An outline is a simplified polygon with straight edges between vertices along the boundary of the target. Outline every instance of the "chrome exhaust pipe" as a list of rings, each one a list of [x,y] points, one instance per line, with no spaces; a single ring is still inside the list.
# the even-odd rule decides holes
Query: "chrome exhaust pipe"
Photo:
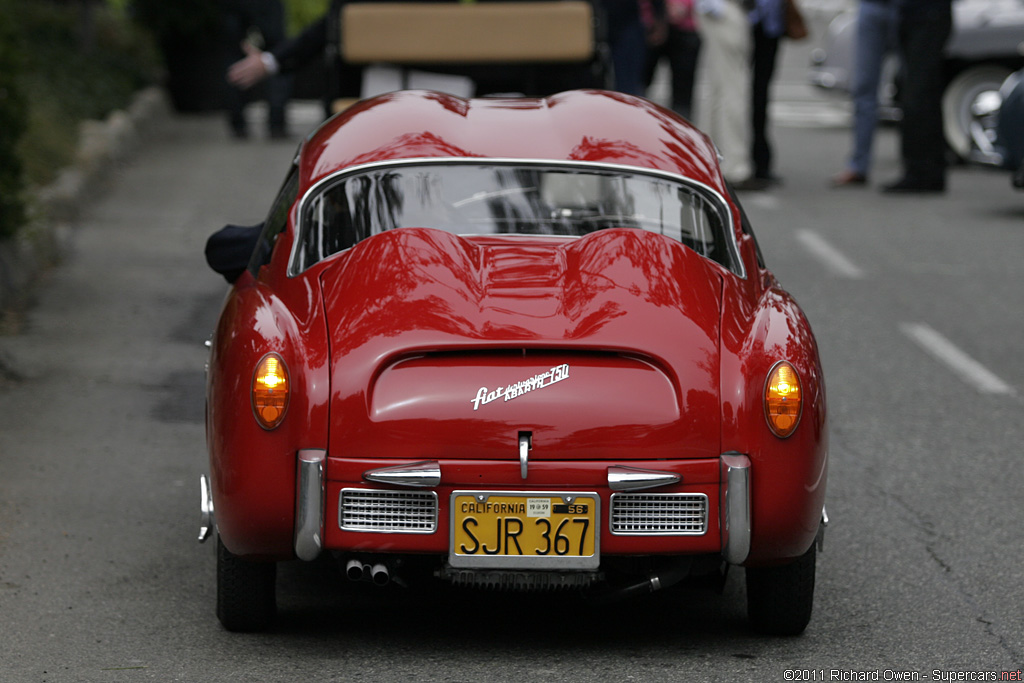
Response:
[[[345,573],[348,578],[353,581],[358,581],[363,579],[364,575],[364,566],[362,562],[356,559],[351,559],[346,565]]]
[[[390,567],[384,562],[377,561],[372,564],[363,560],[353,558],[347,561],[345,565],[345,574],[350,581],[366,581],[378,586],[383,586],[387,584],[392,580]]]
[[[382,563],[378,563],[371,567],[369,573],[372,583],[378,586],[385,586],[390,580],[390,572],[387,566]]]
[[[681,558],[670,566],[663,568],[659,571],[652,572],[641,579],[629,584],[622,586],[607,588],[588,594],[587,597],[598,604],[611,604],[655,592],[675,585],[689,576],[693,561],[689,558]]]

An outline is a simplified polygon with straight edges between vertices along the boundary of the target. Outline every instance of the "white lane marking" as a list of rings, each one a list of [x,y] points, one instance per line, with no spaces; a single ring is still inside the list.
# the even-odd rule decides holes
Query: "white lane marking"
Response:
[[[905,323],[900,326],[903,332],[928,353],[951,369],[967,383],[973,386],[981,393],[1009,395],[1015,393],[1014,389],[931,327],[920,323]]]
[[[850,279],[860,279],[864,277],[864,272],[837,249],[830,244],[817,233],[809,230],[798,230],[795,237],[811,254],[817,258],[831,271],[837,275]]]
[[[785,102],[777,101],[770,104],[769,110],[773,124],[789,128],[838,128],[850,125],[852,119],[851,108],[842,106],[842,104],[824,101],[791,101]]]
[[[776,210],[781,206],[778,197],[768,192],[751,192],[749,193],[744,193],[741,199],[744,206],[752,205],[769,210]]]

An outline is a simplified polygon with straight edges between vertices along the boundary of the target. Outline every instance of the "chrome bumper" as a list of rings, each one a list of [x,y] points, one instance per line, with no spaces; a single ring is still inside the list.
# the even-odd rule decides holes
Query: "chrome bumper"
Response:
[[[325,486],[325,467],[326,451],[317,449],[306,449],[298,451],[296,485],[296,503],[294,545],[296,555],[303,560],[310,561],[317,558],[323,548],[323,529]]]
[[[722,531],[722,555],[724,560],[730,564],[740,564],[745,561],[750,551],[751,535],[750,474],[750,459],[745,455],[735,452],[723,454],[720,459],[721,473],[720,512]]]
[[[201,525],[198,540],[201,543],[205,542],[212,534],[215,525],[213,499],[209,481],[205,475],[201,475],[200,481],[201,491]]]

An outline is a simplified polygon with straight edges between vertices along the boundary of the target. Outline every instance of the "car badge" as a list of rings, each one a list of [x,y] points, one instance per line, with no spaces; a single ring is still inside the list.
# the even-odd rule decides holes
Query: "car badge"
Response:
[[[490,390],[485,386],[479,388],[475,398],[471,400],[474,412],[481,406],[501,398],[507,401],[517,398],[533,391],[548,387],[558,382],[568,379],[569,375],[569,364],[562,364],[544,372],[539,373],[528,379],[511,384],[505,387],[500,387]]]

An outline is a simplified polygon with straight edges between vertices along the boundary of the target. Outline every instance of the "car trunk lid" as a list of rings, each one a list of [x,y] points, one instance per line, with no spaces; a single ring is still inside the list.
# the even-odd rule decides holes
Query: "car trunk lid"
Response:
[[[321,278],[332,354],[331,456],[408,459],[518,459],[519,437],[525,432],[532,441],[531,459],[659,459],[718,455],[720,432],[718,340],[721,276],[716,267],[675,241],[640,230],[604,230],[579,239],[464,238],[436,229],[399,229],[361,242],[324,271]]]

